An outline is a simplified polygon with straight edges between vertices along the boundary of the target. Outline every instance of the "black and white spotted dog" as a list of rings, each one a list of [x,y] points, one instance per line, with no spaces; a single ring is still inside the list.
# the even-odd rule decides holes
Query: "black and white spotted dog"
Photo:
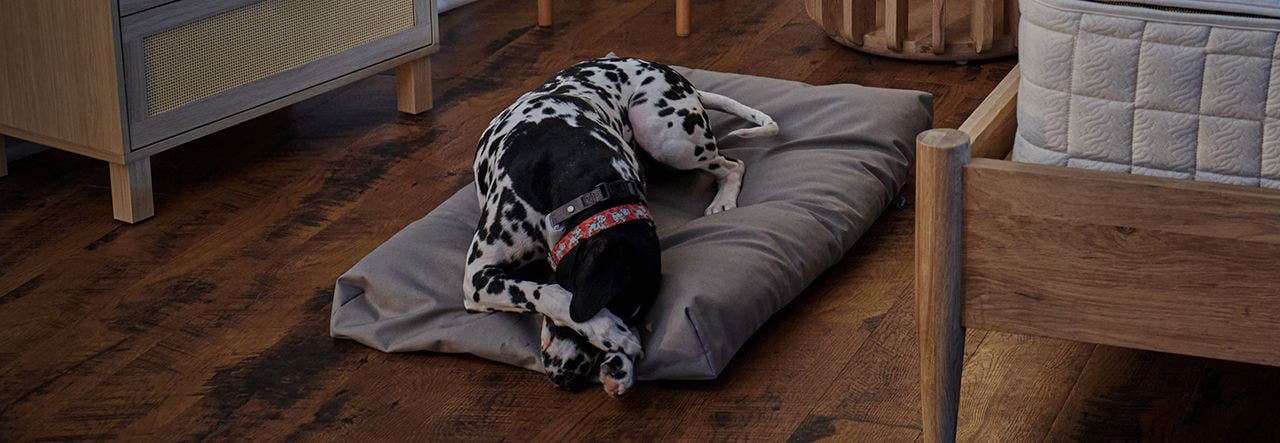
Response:
[[[542,318],[542,362],[552,382],[565,389],[578,389],[590,382],[596,371],[607,393],[620,397],[634,384],[634,361],[642,354],[638,323],[657,294],[661,271],[658,238],[644,201],[644,178],[637,157],[637,146],[657,161],[678,169],[708,171],[717,178],[719,190],[705,213],[710,214],[735,208],[745,164],[720,155],[704,108],[729,112],[759,125],[728,134],[746,138],[776,135],[778,127],[769,116],[726,97],[694,89],[690,82],[668,66],[632,58],[616,58],[613,54],[564,69],[538,89],[525,94],[493,120],[479,141],[474,167],[482,214],[469,251],[464,280],[464,306],[471,312],[505,311],[539,314]],[[547,261],[555,271],[549,282],[524,271]]]

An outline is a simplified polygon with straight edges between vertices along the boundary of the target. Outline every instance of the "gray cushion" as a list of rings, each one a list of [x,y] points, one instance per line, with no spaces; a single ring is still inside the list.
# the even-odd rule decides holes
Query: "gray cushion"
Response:
[[[908,176],[915,134],[930,127],[932,96],[923,92],[866,88],[854,85],[811,86],[797,82],[696,70],[681,70],[696,87],[734,98],[773,116],[783,132],[775,138],[721,140],[725,155],[746,161],[747,169],[737,209],[710,216],[701,215],[715,192],[714,179],[702,172],[660,171],[649,177],[649,198],[662,242],[663,286],[641,338],[647,353],[637,366],[639,379],[709,379],[717,376],[752,333],[828,267],[837,262],[886,207]],[[466,250],[480,215],[473,185],[467,186],[423,218],[407,226],[338,279],[332,311],[331,334],[389,352],[424,351],[466,353],[539,371],[539,326],[534,316],[506,313],[468,314],[462,308],[461,284]],[[711,114],[716,134],[725,134],[747,123],[721,113]]]

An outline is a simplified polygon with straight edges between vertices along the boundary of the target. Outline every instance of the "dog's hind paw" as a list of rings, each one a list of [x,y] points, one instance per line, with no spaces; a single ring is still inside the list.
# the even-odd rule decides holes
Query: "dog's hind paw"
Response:
[[[610,351],[605,357],[600,367],[599,377],[605,392],[614,397],[620,397],[626,394],[634,384],[634,365],[632,359],[624,354]]]
[[[736,208],[737,206],[735,201],[729,201],[725,202],[713,202],[705,211],[704,215],[710,215],[718,213],[723,212]]]

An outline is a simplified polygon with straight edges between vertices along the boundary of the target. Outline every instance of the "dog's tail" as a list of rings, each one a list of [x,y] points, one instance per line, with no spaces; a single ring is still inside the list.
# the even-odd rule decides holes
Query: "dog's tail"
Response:
[[[774,136],[780,131],[776,122],[769,116],[760,111],[744,105],[728,97],[704,91],[697,91],[705,108],[722,111],[735,115],[758,125],[757,127],[745,128],[730,132],[727,136],[737,136],[743,138],[752,138]]]

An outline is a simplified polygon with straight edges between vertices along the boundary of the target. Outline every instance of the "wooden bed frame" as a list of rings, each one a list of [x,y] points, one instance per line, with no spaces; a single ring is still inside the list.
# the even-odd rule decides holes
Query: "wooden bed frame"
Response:
[[[1015,128],[1015,104],[1020,72],[1016,67],[960,129],[928,130],[917,137],[916,283],[921,363],[922,427],[926,441],[955,441],[966,327],[1141,349],[1280,366],[1280,192],[1273,190],[1006,161]]]

